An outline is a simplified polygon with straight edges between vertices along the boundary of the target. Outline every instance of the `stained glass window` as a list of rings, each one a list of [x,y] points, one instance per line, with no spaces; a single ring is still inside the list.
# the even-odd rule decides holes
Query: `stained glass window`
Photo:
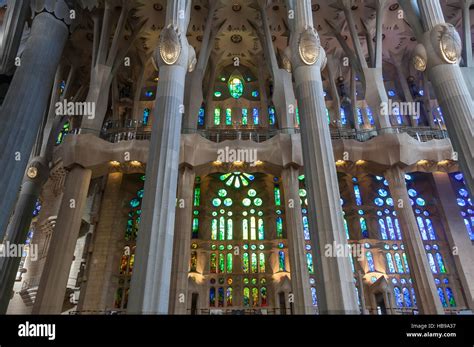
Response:
[[[308,218],[307,216],[303,216],[303,223],[304,239],[306,240],[310,240],[309,227]]]
[[[196,272],[197,270],[197,252],[193,251],[191,254],[191,262],[190,271],[192,272]]]
[[[254,180],[255,176],[245,173],[238,172],[235,172],[226,174],[220,176],[220,180],[225,182],[226,185],[237,189],[248,186],[250,182]]]
[[[219,287],[218,290],[218,307],[223,307],[224,305],[224,289],[223,287]]]
[[[356,202],[357,206],[361,206],[362,204],[362,200],[360,190],[358,185],[354,185],[354,191],[356,199]]]
[[[403,307],[403,299],[401,291],[399,287],[394,287],[395,301],[397,306],[399,307]]]
[[[233,257],[232,253],[227,253],[227,273],[232,273],[233,269]]]
[[[281,206],[281,194],[280,189],[278,185],[275,185],[274,187],[274,191],[275,205],[277,206]]]
[[[360,217],[360,224],[362,236],[363,238],[367,238],[369,237],[367,227],[366,221],[364,217]]]
[[[252,289],[252,304],[254,307],[259,305],[259,293],[258,288],[254,287]]]
[[[194,239],[198,238],[199,224],[199,219],[197,218],[193,218],[192,227],[192,238]]]
[[[369,272],[373,272],[375,271],[375,267],[372,254],[370,251],[367,251],[366,254],[367,261]]]
[[[394,255],[396,266],[397,264],[398,273],[404,273],[404,269],[401,258],[399,253],[395,253]]]
[[[456,307],[456,303],[452,289],[450,287],[446,287],[446,292],[450,306],[452,307]]]
[[[256,273],[258,272],[257,255],[256,253],[252,253],[251,256],[251,271],[252,273]]]
[[[217,240],[217,228],[218,230],[217,223],[217,219],[212,219],[211,224],[211,239],[213,240]]]
[[[472,200],[468,191],[466,185],[463,174],[459,172],[457,173],[450,174],[451,181],[453,185],[457,194],[457,203],[467,231],[469,236],[472,241],[474,241],[474,210],[472,206]]]
[[[412,302],[409,290],[405,287],[404,286],[402,290],[403,294],[406,308],[407,307],[412,307]]]
[[[265,271],[265,257],[264,253],[260,253],[259,256],[259,272],[264,273]]]
[[[196,207],[200,206],[200,200],[201,190],[199,185],[198,184],[195,188],[194,193],[194,206]]]
[[[437,289],[439,297],[443,307],[448,307],[448,305],[446,301],[446,297],[445,299],[444,293],[442,288],[438,287]]]
[[[211,253],[210,256],[210,272],[213,273],[217,273],[217,257],[216,253]]]
[[[446,269],[441,255],[440,253],[436,253],[435,255],[438,265],[441,274],[442,273],[446,273]]]
[[[346,125],[347,123],[347,119],[346,114],[344,108],[341,107],[340,110],[341,121],[342,125]]]
[[[253,108],[253,124],[255,125],[259,125],[259,110],[257,108]]]
[[[261,295],[261,306],[267,306],[267,291],[266,287],[261,287],[261,291],[260,289]]]
[[[226,291],[226,305],[228,306],[232,306],[233,304],[233,291],[232,287],[228,287]]]
[[[243,253],[243,262],[242,260],[243,272],[245,273],[249,273],[249,254],[247,253]]]
[[[221,123],[221,112],[220,108],[215,108],[214,113],[214,124],[216,125],[220,125]]]
[[[58,145],[62,143],[64,139],[65,136],[70,132],[71,128],[70,122],[68,120],[63,126],[57,137],[56,141],[56,145]]]
[[[205,108],[203,107],[201,107],[199,111],[198,118],[198,126],[204,126],[205,122]]]
[[[216,291],[214,287],[212,287],[210,288],[209,297],[209,302],[210,306],[215,306],[216,302],[216,295],[215,291]]]
[[[240,78],[236,77],[231,77],[229,80],[228,85],[230,94],[233,98],[238,99],[243,95],[244,90],[244,86],[243,82]]]
[[[271,125],[275,125],[276,121],[275,113],[275,109],[272,105],[271,108],[270,106],[268,110],[269,116],[269,124]]]
[[[433,255],[431,253],[427,253],[428,261],[432,272],[434,273],[438,273],[434,260]]]
[[[379,221],[379,228],[381,236],[381,237],[383,240],[387,240],[387,236],[385,224],[384,219],[380,218]]]
[[[224,217],[220,217],[219,220],[219,240],[221,241],[225,240],[225,219]]]
[[[390,273],[395,273],[395,270],[393,262],[393,258],[391,253],[387,253],[386,256],[387,263],[388,267]]]
[[[248,125],[248,109],[246,108],[242,108],[242,125]]]
[[[264,228],[263,219],[259,218],[258,221],[258,240],[262,241],[263,240],[265,239],[264,230]]]
[[[283,224],[282,219],[281,217],[277,217],[276,220],[276,235],[278,239],[284,238],[283,237]]]
[[[242,226],[243,240],[248,240],[249,235],[248,230],[248,219],[244,218],[242,221]]]
[[[307,262],[308,270],[309,273],[312,274],[314,273],[314,267],[312,255],[311,253],[306,253]]]
[[[279,271],[286,271],[285,256],[285,252],[281,250],[280,252],[279,250]]]
[[[248,287],[244,287],[243,292],[243,304],[245,307],[249,307],[250,305],[250,289]]]
[[[232,125],[232,110],[229,108],[227,108],[226,111],[226,125]]]
[[[225,273],[225,258],[224,253],[219,253],[219,273]]]

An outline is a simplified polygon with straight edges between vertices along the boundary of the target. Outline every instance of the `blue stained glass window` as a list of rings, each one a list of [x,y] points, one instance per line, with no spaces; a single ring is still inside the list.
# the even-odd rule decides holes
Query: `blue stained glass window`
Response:
[[[402,240],[401,230],[399,224],[399,222],[397,218],[394,218],[395,229],[397,237],[398,240]]]
[[[440,273],[446,273],[446,269],[441,255],[440,253],[436,253],[435,256],[438,264],[439,270],[440,268]]]
[[[403,253],[402,256],[405,266],[405,269],[408,274],[410,272],[408,263],[406,255],[406,253]]]
[[[317,298],[316,289],[315,287],[311,287],[312,302],[313,306],[317,306]]]
[[[455,307],[456,305],[456,303],[453,292],[450,287],[446,287],[446,295],[447,293],[449,303],[451,307]]]
[[[399,287],[394,287],[394,292],[396,305],[399,307],[403,307],[403,299],[401,291]]]
[[[388,253],[387,252],[386,257],[388,268],[390,273],[395,273],[395,270],[393,262],[393,258],[391,254],[392,253]]]
[[[344,227],[346,235],[347,240],[349,240],[350,237],[349,232],[348,224],[346,219],[344,217],[343,221],[344,223]]]
[[[346,125],[347,123],[347,119],[344,108],[341,107],[340,109],[341,121],[342,125]]]
[[[417,221],[421,235],[423,240],[428,240],[428,239],[424,223],[422,217],[418,216],[417,219]]]
[[[359,125],[363,125],[364,124],[362,112],[360,108],[357,108],[357,112],[358,120]]]
[[[365,218],[361,217],[360,220],[361,231],[363,238],[368,238],[368,233],[367,226]]]
[[[394,256],[398,271],[398,273],[404,273],[404,269],[401,258],[399,253],[395,253]]]
[[[198,126],[204,126],[205,120],[205,108],[203,107],[201,107],[199,111],[198,118]]]
[[[229,80],[229,81],[228,85],[230,94],[233,98],[238,99],[243,95],[244,87],[243,81],[239,78],[238,77],[234,77]]]
[[[387,240],[387,236],[385,224],[384,219],[380,218],[379,221],[379,227],[381,236],[383,240]]]
[[[367,115],[371,125],[374,125],[375,123],[375,121],[371,110],[370,107],[367,107],[366,109]]]
[[[247,108],[243,108],[242,111],[242,125],[248,125],[248,112]]]
[[[232,125],[232,110],[229,108],[227,108],[226,111],[226,125]]]
[[[406,308],[407,307],[412,307],[412,302],[409,290],[405,287],[404,286],[402,290],[403,294]]]
[[[149,117],[150,113],[150,109],[149,108],[145,108],[143,112],[143,124],[146,125],[148,124]]]
[[[360,190],[358,185],[354,185],[354,192],[356,200],[356,204],[359,206],[363,205],[362,204],[362,200]]]
[[[416,203],[417,205],[422,207],[426,205],[426,204],[425,200],[421,198],[417,198],[416,201]]]
[[[448,307],[448,305],[446,301],[446,297],[445,299],[444,293],[442,288],[438,287],[437,289],[439,297],[443,307]]]
[[[375,204],[380,207],[384,205],[384,200],[383,200],[380,198],[376,198],[374,201]]]
[[[308,270],[309,273],[312,274],[314,273],[314,268],[312,254],[308,252],[309,253],[306,253],[307,262]]]
[[[370,272],[374,272],[375,271],[375,267],[372,254],[369,250],[368,252],[367,250],[366,255],[368,266],[368,268]]]
[[[271,106],[271,108],[270,106],[268,110],[269,116],[269,124],[271,125],[275,125],[276,121],[275,112],[275,108]]]
[[[254,125],[258,125],[259,123],[259,110],[256,108],[254,108],[253,111],[253,123]]]
[[[428,231],[428,233],[430,240],[436,240],[436,237],[433,225],[430,219],[428,218],[425,219],[425,220]]]
[[[432,273],[438,273],[433,256],[431,253],[427,253],[427,256],[428,260]]]
[[[386,218],[387,225],[389,230],[390,240],[396,240],[395,232],[394,229],[391,216],[390,218],[388,215]]]
[[[310,240],[309,227],[308,218],[307,216],[303,216],[302,221],[303,219],[303,223],[304,239],[306,240]]]

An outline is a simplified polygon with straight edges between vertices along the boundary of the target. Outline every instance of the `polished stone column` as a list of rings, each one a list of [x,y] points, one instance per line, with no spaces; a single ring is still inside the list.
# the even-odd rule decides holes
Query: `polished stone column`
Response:
[[[2,106],[0,117],[0,165],[6,174],[1,176],[0,185],[0,196],[2,197],[0,205],[0,239],[3,238],[8,221],[15,203],[23,176],[47,106],[55,74],[68,34],[68,26],[57,17],[61,14],[55,13],[42,12],[35,17],[32,24],[31,33],[21,58],[21,64],[16,71]]]
[[[164,314],[169,312],[171,268],[172,259],[179,157],[184,94],[185,79],[188,67],[193,58],[185,36],[189,20],[191,0],[169,0],[167,10],[167,24],[174,24],[180,33],[179,42],[173,42],[171,28],[162,31],[160,47],[164,50],[179,56],[175,62],[169,61],[165,63],[158,47],[156,59],[160,67],[159,82],[156,94],[156,103],[150,149],[146,173],[145,191],[142,204],[142,217],[137,241],[135,270],[132,277],[128,308],[129,313]],[[174,46],[174,52],[169,51]]]
[[[92,171],[79,166],[74,166],[68,174],[66,179],[64,192],[56,224],[54,228],[48,251],[48,253],[39,284],[38,292],[32,312],[34,314],[61,314],[66,291],[66,287],[76,244],[80,229]]]
[[[295,18],[291,26],[292,33],[290,46],[297,99],[300,111],[301,127],[301,138],[304,162],[304,168],[309,204],[309,224],[313,243],[316,272],[316,286],[318,293],[319,312],[329,314],[360,313],[357,303],[350,261],[349,257],[325,256],[326,248],[343,247],[348,247],[343,224],[338,182],[333,151],[329,129],[327,121],[321,73],[321,68],[324,63],[325,55],[324,49],[319,45],[319,39],[313,28],[313,18],[310,0],[294,1]],[[299,52],[301,48],[298,43],[304,34],[308,40],[313,41],[313,47],[319,48],[315,61],[304,62]]]
[[[421,15],[421,23],[423,27],[424,34],[418,36],[418,41],[423,44],[426,51],[427,61],[427,73],[432,84],[444,117],[449,135],[464,175],[466,183],[472,194],[474,190],[474,104],[473,100],[458,63],[450,64],[442,57],[440,39],[444,31],[451,30],[445,20],[439,0],[418,0],[418,9]],[[461,44],[459,36],[451,38],[454,44]]]
[[[309,282],[309,276],[305,250],[305,244],[299,192],[299,179],[298,181],[299,172],[298,168],[290,166],[282,170],[282,180],[285,200],[284,200],[286,224],[286,233],[288,241],[289,254],[291,270],[291,278],[292,292],[294,295],[294,304],[295,314],[310,314],[314,313],[314,309],[312,305],[312,300]]]
[[[474,310],[474,247],[468,235],[466,227],[457,204],[456,196],[451,183],[449,175],[443,172],[434,172],[433,177],[438,197],[439,204],[438,207],[443,217],[442,222],[446,233],[449,249],[453,250],[453,257],[456,268],[466,299],[466,305],[472,310]]]
[[[15,245],[25,244],[29,230],[30,225],[35,204],[39,197],[41,190],[49,175],[49,169],[43,159],[38,161],[33,160],[29,166],[36,168],[37,172],[34,177],[30,172],[31,178],[25,175],[14,213],[7,229],[6,241]],[[15,277],[21,260],[21,255],[18,257],[0,257],[0,313],[5,315],[10,299],[10,295],[15,281]]]
[[[395,166],[388,170],[385,175],[389,183],[389,187],[394,203],[395,208],[399,222],[403,240],[406,250],[408,263],[416,295],[417,305],[421,314],[445,314],[439,298],[433,276],[430,269],[424,247],[412,207],[410,203],[405,181],[405,174],[399,167]]]
[[[170,294],[170,312],[176,314],[186,314],[188,305],[191,299],[188,296],[188,278],[190,263],[190,252],[192,228],[193,208],[193,198],[195,174],[193,169],[185,166],[180,171],[180,175],[178,183],[177,210],[175,220],[175,234],[173,249],[173,257]]]

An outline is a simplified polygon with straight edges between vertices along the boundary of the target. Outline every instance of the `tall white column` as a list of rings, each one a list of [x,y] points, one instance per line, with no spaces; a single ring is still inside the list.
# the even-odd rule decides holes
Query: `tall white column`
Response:
[[[68,278],[76,244],[80,229],[89,186],[92,172],[88,169],[76,165],[68,174],[66,179],[64,192],[57,220],[50,243],[46,260],[41,277],[39,285],[38,292],[32,312],[34,314],[60,314],[63,306]]]
[[[169,300],[175,217],[176,198],[181,130],[183,110],[185,79],[188,67],[194,56],[186,38],[186,33],[189,20],[191,0],[169,0],[167,7],[167,24],[162,32],[160,45],[157,50],[156,59],[159,65],[159,82],[156,94],[156,103],[151,141],[142,208],[142,217],[137,241],[135,270],[132,279],[128,307],[129,313],[165,314],[169,312]]]
[[[68,26],[60,19],[66,14],[62,13],[54,13],[42,12],[34,18],[31,29],[31,33],[21,58],[21,64],[16,71],[2,106],[0,116],[0,165],[7,174],[2,176],[0,182],[0,194],[2,198],[0,204],[0,239],[3,239],[7,223],[15,203],[23,176],[47,106],[55,74],[68,34]],[[63,3],[64,9],[69,9],[63,0],[56,0]]]
[[[290,25],[292,29],[290,45],[296,92],[300,112],[301,128],[301,138],[304,162],[304,169],[309,201],[308,205],[310,230],[315,251],[315,257],[316,287],[318,292],[319,306],[320,313],[333,314],[360,313],[356,297],[350,261],[349,257],[325,256],[326,247],[348,247],[344,230],[335,162],[329,129],[327,121],[321,73],[326,57],[324,50],[320,45],[319,38],[313,26],[313,20],[310,0],[299,0],[294,3],[295,22]]]
[[[282,179],[285,201],[284,200],[286,223],[286,232],[288,241],[290,262],[292,292],[294,295],[294,304],[295,314],[310,314],[314,313],[311,294],[310,290],[308,269],[305,252],[305,244],[299,192],[299,179],[298,181],[299,172],[298,168],[290,166],[283,170],[282,175]]]
[[[193,208],[193,198],[195,174],[193,169],[185,166],[180,171],[177,201],[177,210],[175,220],[175,234],[173,249],[173,258],[171,279],[170,302],[170,312],[176,314],[186,314],[188,305],[191,299],[188,296],[188,279],[190,259],[190,252],[192,228]]]
[[[439,298],[433,276],[430,269],[424,247],[412,207],[410,203],[405,181],[405,174],[399,167],[395,166],[388,170],[385,175],[389,183],[390,190],[399,222],[403,240],[406,250],[408,263],[416,295],[417,306],[422,314],[445,314]]]

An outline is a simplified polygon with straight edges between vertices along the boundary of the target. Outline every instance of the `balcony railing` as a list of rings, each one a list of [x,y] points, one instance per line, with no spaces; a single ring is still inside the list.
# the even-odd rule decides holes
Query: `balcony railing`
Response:
[[[440,129],[434,129],[427,127],[390,127],[392,128],[374,129],[365,129],[361,130],[342,128],[330,128],[331,140],[354,140],[360,142],[365,142],[377,136],[385,134],[400,134],[405,133],[420,142],[425,142],[436,139],[438,140],[448,138],[448,134],[446,130]],[[250,140],[259,143],[264,142],[281,133],[291,134],[301,132],[298,128],[280,130],[274,129],[249,128],[235,129],[221,128],[223,129],[189,130],[183,130],[184,134],[196,133],[213,142],[219,143],[228,140]],[[124,141],[139,140],[149,140],[151,136],[152,127],[141,122],[137,121],[128,121],[124,122],[110,122],[105,125],[100,134],[100,137],[109,142],[116,143]],[[71,133],[77,134],[86,132],[82,129],[74,129]]]

